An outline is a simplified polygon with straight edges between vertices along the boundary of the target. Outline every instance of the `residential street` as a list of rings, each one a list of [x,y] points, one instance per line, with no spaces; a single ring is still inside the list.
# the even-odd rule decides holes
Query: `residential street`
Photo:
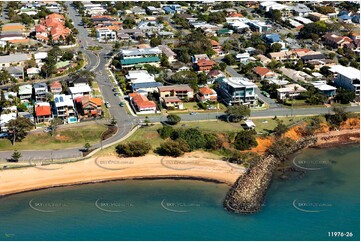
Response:
[[[66,2],[68,9],[68,17],[73,20],[73,24],[79,32],[78,38],[79,42],[79,49],[83,52],[87,59],[88,63],[85,69],[95,73],[95,77],[105,101],[109,102],[111,107],[109,109],[111,116],[116,119],[119,130],[115,135],[107,140],[102,142],[103,146],[118,141],[124,137],[138,124],[140,120],[144,120],[144,116],[139,118],[128,114],[126,108],[119,105],[121,97],[115,96],[112,88],[117,85],[110,80],[108,74],[107,63],[109,60],[108,53],[112,51],[112,45],[106,44],[100,44],[88,36],[88,31],[83,27],[79,25],[81,18],[77,13],[75,9],[71,6],[71,2]],[[323,114],[331,112],[331,108],[298,108],[292,109],[283,107],[272,99],[268,98],[261,94],[260,90],[256,89],[257,96],[269,105],[269,109],[260,111],[252,111],[251,117],[258,117],[291,116],[293,111],[293,116]],[[61,150],[27,151],[21,151],[23,157],[19,160],[36,160],[74,158],[78,158],[82,156],[82,152],[78,150],[82,147]],[[220,116],[224,115],[224,113],[208,112],[210,113],[200,113],[195,115],[191,115],[187,113],[180,115],[183,121],[213,120]],[[10,157],[13,151],[2,151],[0,154],[0,161],[4,161]],[[160,122],[166,120],[166,116],[150,116],[149,119],[153,122]],[[225,71],[231,76],[240,76],[234,69],[228,66]],[[104,48],[100,51],[92,51],[85,49],[89,46],[101,46]],[[352,107],[348,107],[346,111],[359,112],[359,105]],[[92,148],[99,148],[101,144],[92,145]],[[104,122],[99,122],[98,125],[104,125]]]

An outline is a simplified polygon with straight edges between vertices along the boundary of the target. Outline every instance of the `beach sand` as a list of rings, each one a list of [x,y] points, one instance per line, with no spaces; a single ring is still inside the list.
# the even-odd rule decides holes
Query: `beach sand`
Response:
[[[244,171],[244,167],[233,164],[230,164],[225,161],[202,158],[186,157],[173,158],[171,157],[163,157],[152,155],[147,155],[143,157],[129,158],[119,158],[115,156],[102,156],[79,161],[74,163],[46,165],[28,168],[24,168],[4,170],[0,172],[0,195],[7,195],[27,191],[60,186],[125,179],[154,178],[179,178],[196,179],[214,181],[232,185]]]

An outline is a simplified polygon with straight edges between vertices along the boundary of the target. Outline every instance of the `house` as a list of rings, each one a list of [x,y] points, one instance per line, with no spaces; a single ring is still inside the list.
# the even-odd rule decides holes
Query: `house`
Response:
[[[78,109],[81,116],[82,114],[82,118],[91,118],[98,117],[102,116],[102,104],[103,102],[101,98],[98,98],[86,96],[81,96],[75,99],[75,100],[77,104],[77,111]]]
[[[50,103],[46,102],[40,102],[42,103],[37,103],[35,108],[36,122],[39,123],[48,122],[52,119],[52,115]]]
[[[222,98],[222,101],[227,105],[237,105],[256,106],[257,104],[258,95],[256,93],[257,85],[251,82],[247,78],[239,77],[222,77],[216,80],[220,85],[219,88],[219,92]]]
[[[163,54],[167,56],[169,63],[175,62],[177,59],[177,54],[172,51],[169,46],[165,45],[159,45],[158,47],[162,52]]]
[[[326,59],[326,57],[320,52],[311,52],[307,53],[307,55],[302,56],[301,59],[304,63],[307,63],[311,61],[317,60],[319,60],[317,61],[322,60],[322,61]]]
[[[230,29],[224,28],[222,29],[216,31],[216,32],[218,36],[232,35],[234,31]]]
[[[17,66],[23,66],[25,62],[25,61],[30,60],[30,57],[26,54],[12,54],[8,55],[0,56],[0,69],[4,68],[5,67],[9,67],[10,65]]]
[[[155,6],[148,6],[146,9],[146,13],[150,15],[159,15],[164,13],[163,9],[154,7]]]
[[[34,93],[36,102],[42,101],[40,102],[45,102],[47,98],[48,88],[46,83],[35,83],[34,86]]]
[[[268,79],[272,78],[276,76],[276,73],[275,73],[267,68],[265,67],[258,66],[252,69],[252,71],[258,75],[262,80],[264,79]]]
[[[268,53],[268,55],[271,59],[278,60],[294,60],[298,59],[296,52],[292,51],[282,51],[278,52],[272,52]]]
[[[194,93],[193,89],[186,84],[181,84],[183,85],[175,85],[158,87],[158,90],[161,98],[166,97],[170,97],[175,96],[182,100],[192,100],[194,95]]]
[[[212,46],[213,52],[214,50],[217,54],[221,55],[222,53],[222,46],[216,41],[212,39],[210,41]]]
[[[168,97],[162,97],[161,100],[163,106],[168,109],[182,109],[184,108],[182,100],[180,99],[176,96],[172,96]]]
[[[35,53],[34,54],[34,58],[37,64],[38,64],[43,61],[47,58],[48,54],[47,52],[37,52]]]
[[[87,84],[83,84],[85,85],[80,85],[68,88],[70,94],[73,99],[74,99],[79,96],[91,95],[91,91],[92,91],[91,87]]]
[[[13,77],[17,79],[24,79],[24,68],[21,66],[10,66],[6,68],[7,72]]]
[[[354,42],[353,41],[352,39],[346,36],[339,36],[335,34],[331,33],[326,33],[326,34],[322,36],[324,41],[324,44],[332,47],[337,49],[338,48],[342,48],[345,46],[347,46]]]
[[[312,83],[315,88],[318,89],[321,94],[325,95],[330,98],[330,97],[334,97],[336,94],[337,87],[331,86],[321,81],[318,82],[314,82]]]
[[[196,64],[196,70],[201,71],[210,71],[217,63],[212,60],[206,59],[200,59]]]
[[[303,4],[299,3],[296,4],[296,5],[292,7],[292,11],[295,17],[296,16],[309,16],[307,15],[313,11],[310,8]]]
[[[308,13],[308,18],[309,18],[313,21],[324,21],[328,19],[328,16],[317,12],[310,12],[312,13]]]
[[[60,82],[59,81],[55,81],[49,85],[50,92],[54,94],[60,94],[62,91],[62,86]]]
[[[96,29],[96,39],[100,42],[113,42],[117,40],[117,33],[115,31],[111,30],[108,28],[100,28]]]
[[[196,54],[198,55],[193,55],[191,58],[192,63],[196,63],[200,60],[203,59],[210,60],[208,56],[206,55],[208,54]]]
[[[292,18],[299,22],[303,24],[308,24],[313,23],[313,21],[307,18],[301,17],[302,16],[297,16]]]
[[[305,82],[309,81],[313,79],[313,77],[304,72],[300,71],[298,71],[291,69],[283,67],[281,67],[280,70],[284,75],[288,77],[294,81],[300,81]]]
[[[338,18],[338,21],[344,23],[352,23],[352,16],[351,16],[347,14],[342,14],[344,15],[340,15]]]
[[[89,80],[87,78],[81,77],[76,77],[78,78],[69,79],[68,82],[68,86],[73,87],[75,87],[85,85],[89,85]]]
[[[250,58],[250,54],[247,52],[243,53],[240,53],[236,55],[236,60],[242,63],[246,63],[248,62]]]
[[[216,102],[217,100],[217,95],[216,91],[208,87],[203,87],[199,89],[199,91],[196,96],[199,101],[204,102],[208,102],[206,101],[212,102]]]
[[[36,77],[40,75],[41,71],[41,69],[40,68],[32,67],[33,68],[28,68],[26,71],[27,76],[31,79]]]
[[[302,93],[307,91],[307,90],[298,84],[288,84],[290,85],[285,85],[285,87],[277,89],[277,96],[279,100],[284,100],[291,97],[293,98],[298,96]]]
[[[208,72],[207,77],[207,84],[213,84],[216,79],[220,77],[224,77],[225,75],[222,71],[218,70],[212,70]]]
[[[119,56],[120,54],[120,61],[122,68],[142,67],[144,64],[148,64],[156,66],[159,66],[160,62],[160,60],[159,56],[160,56],[162,52],[158,47],[153,47],[155,48],[145,48],[135,49],[121,50]]]
[[[285,48],[285,44],[281,39],[279,34],[271,33],[273,34],[265,34],[263,37],[267,44],[271,45],[272,47],[272,45],[277,43],[281,45],[283,50]]]
[[[255,20],[248,20],[246,23],[252,31],[261,33],[271,31],[272,27],[272,25],[266,23],[266,22]]]
[[[154,76],[150,75],[146,70],[137,70],[135,71],[129,71],[127,75],[125,76],[127,81],[130,83],[133,92],[138,92],[149,93],[158,92],[158,87],[163,86],[163,84],[155,81]]]
[[[29,84],[25,85],[23,85],[19,86],[18,97],[19,95],[20,100],[26,100],[30,101],[32,96],[33,91],[32,90],[32,86]]]
[[[69,95],[61,94],[57,94],[55,95],[54,96],[54,107],[55,116],[56,116],[61,119],[70,123],[76,121],[77,117],[77,115],[72,97]]]
[[[272,60],[267,57],[261,54],[260,54],[256,56],[257,60],[258,58],[259,60],[263,65],[263,66],[267,66],[271,61]]]
[[[160,31],[157,33],[158,37],[159,37],[163,39],[168,38],[174,38],[174,33],[170,31]],[[152,37],[152,34],[151,35]]]
[[[151,101],[149,101],[147,97],[138,93],[130,93],[129,95],[130,99],[130,103],[135,111],[138,113],[143,114],[147,114],[156,113],[156,106],[155,102]]]
[[[53,13],[48,15],[45,19],[40,19],[39,23],[35,28],[35,38],[40,41],[46,42],[49,40],[49,36],[51,36],[52,40],[56,43],[61,43],[66,39],[69,34],[70,36],[71,30],[67,27],[65,27],[65,17],[62,15],[57,13]]]
[[[358,69],[351,67],[347,67],[340,65],[336,65],[332,67],[328,70],[335,74],[334,85],[337,87],[341,87],[348,90],[353,90],[358,98],[360,95],[360,83],[361,71]]]

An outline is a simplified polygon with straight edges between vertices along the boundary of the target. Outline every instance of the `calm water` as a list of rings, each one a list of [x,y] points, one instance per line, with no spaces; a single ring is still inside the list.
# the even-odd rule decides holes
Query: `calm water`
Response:
[[[113,182],[44,190],[9,196],[0,199],[0,240],[338,240],[328,237],[328,232],[353,232],[353,238],[340,238],[340,240],[359,240],[359,201],[359,144],[340,148],[320,150],[307,150],[295,156],[293,163],[308,170],[306,174],[292,173],[287,181],[275,178],[268,193],[262,212],[254,215],[237,215],[226,212],[222,207],[222,201],[228,189],[226,185],[197,181],[176,180],[128,181]]]

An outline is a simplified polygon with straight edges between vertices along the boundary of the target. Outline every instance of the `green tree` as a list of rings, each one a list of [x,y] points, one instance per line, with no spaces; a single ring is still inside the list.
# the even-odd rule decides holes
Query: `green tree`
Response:
[[[275,43],[270,46],[272,47],[270,47],[272,52],[280,52],[282,48],[282,45],[279,43]]]
[[[173,141],[175,140],[168,140],[160,145],[155,151],[159,154],[164,156],[168,156],[177,157],[182,155],[189,150],[188,144],[185,141],[181,140]]]
[[[171,137],[172,134],[174,130],[173,127],[166,125],[167,126],[163,126],[163,127],[158,129],[157,131],[161,138],[164,139]]]
[[[152,37],[154,38],[151,38],[150,42],[150,46],[153,47],[155,47],[161,45],[162,43],[161,39],[156,37]]]
[[[121,155],[123,155],[127,157],[137,157],[146,155],[151,149],[151,145],[148,142],[144,141],[133,141],[123,144],[118,144],[120,145],[116,146],[116,152]]]
[[[295,145],[295,141],[287,137],[286,138],[278,139],[267,149],[268,153],[271,154],[280,159],[283,160],[289,155],[289,149]]]
[[[347,90],[342,88],[338,88],[340,89],[337,89],[337,93],[335,99],[335,100],[340,102],[342,104],[347,104],[353,101],[356,97],[355,92],[352,90]]]
[[[50,135],[53,136],[55,133],[59,125],[63,124],[63,120],[62,120],[59,118],[55,118],[51,120],[49,125],[48,127]]]
[[[28,133],[33,127],[34,126],[32,122],[28,119],[23,117],[19,117],[16,119],[10,120],[7,125],[10,134],[8,137],[11,141],[14,146],[15,144],[15,142],[20,142],[25,138]]]
[[[284,124],[282,120],[278,120],[277,118],[276,122],[277,120],[277,125],[274,129],[273,131],[274,133],[277,137],[281,137],[284,133],[286,133],[288,129],[286,125]]]
[[[91,145],[88,143],[85,143],[84,145],[84,149],[86,152],[90,150],[89,149],[91,148]]]
[[[226,111],[225,112],[229,117],[230,121],[234,122],[238,122],[243,119],[250,116],[250,108],[244,105],[238,105],[234,106],[228,106]]]
[[[167,123],[171,125],[174,125],[180,122],[181,121],[181,117],[177,115],[173,114],[169,114],[167,117]]]
[[[12,161],[14,162],[18,162],[19,160],[22,156],[22,155],[19,151],[15,150],[12,155],[11,158]]]
[[[244,131],[238,132],[235,138],[234,145],[236,149],[241,150],[248,150],[252,148],[252,147],[256,147],[258,144],[255,137],[256,133],[256,131],[252,130],[246,130]]]

